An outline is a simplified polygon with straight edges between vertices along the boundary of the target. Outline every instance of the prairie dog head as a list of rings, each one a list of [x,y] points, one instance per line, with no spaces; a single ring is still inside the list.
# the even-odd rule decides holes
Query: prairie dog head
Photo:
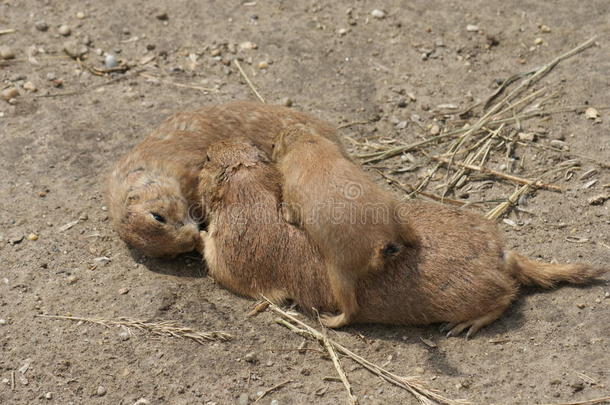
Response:
[[[243,168],[252,167],[262,162],[269,163],[267,156],[250,141],[244,138],[239,139],[227,141],[220,141],[213,144],[208,148],[205,162],[199,176],[199,190],[202,200],[204,211],[208,212],[217,200],[221,199],[223,186],[227,179],[231,176],[235,175]]]
[[[294,145],[300,142],[306,142],[306,141],[314,143],[322,137],[311,128],[302,124],[295,124],[285,129],[276,136],[273,143],[272,160],[275,162],[283,158]]]
[[[154,177],[142,170],[140,173],[130,173],[116,188],[112,183],[117,177],[115,172],[111,177],[109,191],[109,210],[115,228],[123,240],[129,245],[152,257],[170,257],[194,250],[199,243],[200,239],[198,225],[190,216],[188,203],[182,196],[179,186],[169,181],[165,182],[161,180],[162,176]]]

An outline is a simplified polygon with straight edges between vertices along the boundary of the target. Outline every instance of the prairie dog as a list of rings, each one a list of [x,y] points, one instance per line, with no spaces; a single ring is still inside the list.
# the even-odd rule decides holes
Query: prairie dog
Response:
[[[282,177],[283,215],[287,222],[303,228],[320,251],[327,268],[332,293],[340,310],[340,315],[322,317],[323,324],[328,327],[336,328],[350,323],[358,311],[356,289],[358,281],[372,273],[382,271],[385,265],[405,249],[413,249],[417,244],[416,232],[400,214],[397,202],[390,193],[375,184],[359,166],[342,156],[341,150],[334,144],[304,125],[296,125],[281,132],[276,138],[272,157]]]
[[[295,300],[303,310],[310,312],[313,307],[327,311],[333,310],[332,296],[315,289],[324,285],[324,265],[302,231],[288,224],[281,218],[278,210],[281,202],[280,175],[270,163],[267,155],[247,139],[233,139],[212,144],[207,151],[207,159],[200,173],[199,189],[208,225],[207,231],[203,231],[200,250],[207,264],[210,276],[226,288],[238,294],[258,298],[263,295],[277,303],[290,299]]]
[[[530,260],[514,252],[506,250],[494,224],[474,213],[428,202],[414,201],[404,205],[413,227],[418,230],[419,241],[417,249],[405,249],[381,271],[357,281],[357,296],[361,307],[351,323],[416,324],[447,323],[451,326],[447,335],[457,335],[467,328],[469,337],[499,317],[516,297],[520,285],[534,285],[549,289],[561,282],[583,284],[607,271],[584,264],[548,264]],[[265,295],[277,302],[286,299],[292,299],[304,310],[332,311],[337,309],[334,298],[329,292],[329,280],[324,263],[304,231],[290,225],[278,218],[278,208],[281,203],[280,176],[264,154],[249,141],[232,140],[209,147],[209,159],[202,170],[200,188],[209,218],[209,230],[204,235],[204,255],[212,276],[218,283],[239,294],[255,298]]]
[[[106,184],[106,200],[113,226],[123,240],[150,256],[172,256],[193,250],[200,242],[198,227],[204,214],[201,209],[200,199],[197,190],[197,179],[208,146],[214,142],[244,134],[263,150],[270,154],[274,134],[295,123],[305,123],[315,128],[325,137],[340,145],[335,128],[330,124],[311,116],[280,106],[249,102],[235,102],[227,104],[205,107],[195,111],[178,113],[164,121],[160,126],[118,162],[108,177]]]

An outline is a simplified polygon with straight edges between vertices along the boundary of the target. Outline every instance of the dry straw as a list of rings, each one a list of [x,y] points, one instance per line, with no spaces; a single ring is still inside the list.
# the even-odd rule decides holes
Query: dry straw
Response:
[[[551,92],[545,87],[527,92],[562,61],[574,56],[595,44],[594,37],[538,68],[511,76],[484,102],[478,103],[459,114],[443,115],[450,120],[442,132],[410,144],[402,144],[394,140],[384,143],[361,142],[350,139],[356,145],[371,150],[358,156],[368,165],[374,164],[412,152],[420,163],[419,167],[429,167],[427,174],[415,185],[407,185],[388,175],[380,172],[386,180],[412,197],[418,194],[439,201],[455,205],[469,205],[468,201],[447,198],[457,188],[471,189],[477,185],[471,182],[485,177],[492,179],[492,183],[505,182],[519,186],[515,191],[487,213],[487,218],[496,219],[518,204],[520,197],[540,189],[562,192],[561,188],[544,180],[556,173],[554,167],[536,175],[516,175],[511,173],[510,157],[516,146],[536,149],[584,160],[608,169],[609,164],[559,148],[536,143],[533,136],[527,136],[523,129],[523,122],[535,118],[544,118],[554,114],[570,112],[583,112],[588,106],[578,106],[549,109],[546,104],[557,97],[557,92]],[[499,170],[488,167],[489,162],[496,162],[506,160],[506,169]],[[442,189],[441,196],[428,190],[431,184]],[[476,111],[480,106],[481,117],[472,119]],[[444,169],[445,181],[440,173]],[[517,85],[514,89],[509,91],[509,87]],[[474,122],[469,124],[467,118]],[[597,107],[604,110],[608,107]]]
[[[117,319],[89,318],[68,316],[50,315],[37,315],[40,317],[77,321],[96,324],[108,327],[125,327],[131,334],[133,329],[143,332],[147,332],[155,335],[193,340],[197,343],[202,344],[212,341],[227,341],[232,339],[232,336],[226,333],[217,331],[209,332],[199,331],[191,328],[178,325],[175,321],[147,321],[121,317]]]

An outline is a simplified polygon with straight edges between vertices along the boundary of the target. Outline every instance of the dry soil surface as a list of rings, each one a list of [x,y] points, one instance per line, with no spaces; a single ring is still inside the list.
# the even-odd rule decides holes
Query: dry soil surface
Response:
[[[110,227],[99,185],[113,163],[171,113],[214,103],[255,98],[230,61],[240,57],[245,71],[268,102],[293,102],[295,108],[337,123],[369,121],[341,132],[359,140],[387,137],[412,142],[429,136],[429,125],[440,125],[433,107],[451,103],[461,110],[493,93],[499,79],[539,66],[596,34],[599,44],[560,64],[540,83],[558,94],[554,106],[598,105],[601,118],[594,121],[572,111],[522,124],[538,131],[541,146],[560,139],[573,152],[607,164],[610,160],[610,114],[601,107],[610,105],[610,3],[606,0],[576,1],[334,1],[83,1],[1,0],[0,30],[16,30],[0,34],[1,56],[14,58],[0,61],[1,90],[18,89],[13,101],[0,100],[0,260],[0,403],[121,404],[213,404],[250,403],[265,389],[290,381],[258,402],[263,404],[346,403],[342,383],[324,378],[336,376],[334,367],[318,344],[309,341],[304,352],[297,350],[305,340],[275,323],[271,313],[245,318],[253,303],[223,290],[206,276],[200,258],[192,254],[173,261],[151,260],[129,251]],[[502,318],[471,339],[443,337],[436,325],[421,327],[354,326],[328,334],[358,353],[400,375],[422,375],[429,385],[450,398],[465,398],[477,403],[516,404],[573,402],[610,395],[610,331],[608,275],[600,281],[582,288],[567,286],[548,292],[528,288]],[[526,211],[499,222],[510,247],[544,260],[583,261],[606,266],[610,263],[610,201],[592,206],[588,199],[609,192],[610,170],[589,160],[576,158],[580,163],[572,175],[561,171],[555,182],[564,192],[538,191],[528,201]],[[124,328],[45,318],[44,314],[110,319],[122,317],[157,321],[170,320],[197,330],[218,330],[233,334],[233,341],[198,344],[190,340],[126,332]],[[418,403],[409,393],[384,382],[347,359],[341,359],[361,404]],[[65,54],[64,47],[89,65],[103,70],[107,53],[129,63],[130,70],[98,76]],[[523,149],[516,154],[529,161],[559,163],[541,152]],[[509,195],[514,187],[503,182],[475,198]],[[414,183],[426,173],[426,168],[397,174],[404,183]],[[379,163],[383,167],[399,167],[401,159]],[[383,19],[370,14],[374,8],[384,11]]]

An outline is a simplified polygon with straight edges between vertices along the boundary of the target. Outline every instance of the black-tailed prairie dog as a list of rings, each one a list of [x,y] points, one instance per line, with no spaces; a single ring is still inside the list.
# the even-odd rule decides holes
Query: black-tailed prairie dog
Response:
[[[314,129],[301,124],[283,130],[276,138],[273,151],[273,159],[282,177],[283,215],[287,222],[303,228],[320,251],[326,265],[331,289],[341,313],[335,316],[322,316],[324,326],[336,328],[350,323],[358,311],[358,302],[356,298],[356,289],[358,281],[374,272],[382,271],[388,263],[404,249],[413,249],[417,244],[417,235],[405,218],[401,218],[398,204],[391,194],[373,182],[359,166],[344,157],[337,145],[317,133]]]
[[[201,251],[207,264],[209,275],[226,288],[238,294],[256,298],[263,295],[278,303],[292,298],[305,310],[310,311],[313,307],[329,311],[334,308],[332,294],[317,290],[328,284],[322,281],[325,270],[320,258],[302,230],[288,224],[280,217],[279,208],[281,202],[280,175],[269,161],[266,154],[247,139],[218,142],[210,146],[207,152],[207,159],[200,174],[199,190],[206,215],[207,231],[203,231]]]
[[[532,285],[549,288],[561,282],[583,284],[606,271],[583,264],[548,264],[530,260],[514,252],[506,250],[494,224],[473,213],[434,203],[414,201],[404,205],[412,225],[418,232],[419,239],[417,249],[404,249],[395,260],[390,261],[382,272],[374,273],[358,281],[356,294],[360,309],[351,323],[418,324],[447,323],[451,326],[448,335],[456,335],[468,328],[468,337],[499,317],[516,297],[520,285]],[[323,262],[303,231],[282,221],[278,214],[281,198],[279,175],[264,153],[248,141],[227,141],[210,148],[209,159],[202,171],[200,188],[209,218],[209,230],[204,237],[204,255],[212,276],[223,286],[240,294],[255,298],[265,295],[277,301],[292,299],[304,310],[332,311],[337,309],[329,289],[329,280]]]
[[[245,136],[253,141],[256,146],[270,154],[274,135],[286,127],[298,123],[304,123],[313,127],[324,136],[339,144],[335,128],[330,124],[309,115],[280,106],[248,102],[235,102],[229,104],[210,106],[194,111],[178,113],[164,121],[161,125],[116,164],[106,183],[106,200],[113,226],[123,240],[150,256],[172,256],[193,250],[199,243],[199,221],[202,216],[199,196],[197,192],[197,179],[207,148],[211,143],[236,136]]]

